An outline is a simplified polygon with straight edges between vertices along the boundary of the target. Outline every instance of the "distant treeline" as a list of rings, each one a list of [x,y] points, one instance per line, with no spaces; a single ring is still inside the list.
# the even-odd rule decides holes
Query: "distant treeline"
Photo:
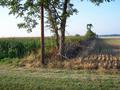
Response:
[[[120,36],[120,34],[110,34],[108,35],[97,35],[100,37],[109,37],[116,36]]]

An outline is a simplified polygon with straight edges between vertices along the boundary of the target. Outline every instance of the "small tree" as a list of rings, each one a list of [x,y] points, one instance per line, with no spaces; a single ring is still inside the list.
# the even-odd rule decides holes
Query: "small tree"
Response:
[[[94,26],[91,24],[87,24],[87,30],[92,30],[90,29]]]
[[[92,38],[96,36],[96,34],[90,29],[94,26],[91,24],[87,24],[87,31],[85,35],[86,38]]]

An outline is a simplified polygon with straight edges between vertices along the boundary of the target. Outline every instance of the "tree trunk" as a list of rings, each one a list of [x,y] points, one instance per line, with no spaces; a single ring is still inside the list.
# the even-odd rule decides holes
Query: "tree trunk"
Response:
[[[57,23],[55,17],[54,17],[52,12],[50,8],[48,10],[49,17],[49,21],[52,27],[54,34],[55,32],[55,36],[56,46],[58,50],[59,48],[59,38],[58,27],[56,23]]]
[[[63,8],[62,18],[60,19],[62,19],[61,22],[60,28],[61,30],[60,43],[59,47],[60,45],[59,49],[59,52],[62,58],[63,59],[65,55],[65,30],[67,17],[67,5],[69,2],[69,0],[65,0]]]
[[[59,48],[59,38],[58,29],[55,30],[55,34],[56,46],[58,50]]]
[[[60,40],[58,41],[60,41],[59,46],[59,51],[60,55],[62,58],[62,60],[65,55],[65,29],[63,27],[61,30]]]
[[[45,51],[44,38],[44,6],[42,2],[41,9],[41,23],[40,21],[41,25],[41,61],[44,66],[45,64]]]

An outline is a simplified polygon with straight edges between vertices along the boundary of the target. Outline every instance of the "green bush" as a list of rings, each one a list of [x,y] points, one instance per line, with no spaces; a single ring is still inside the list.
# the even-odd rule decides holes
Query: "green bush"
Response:
[[[96,35],[93,31],[89,29],[89,31],[88,29],[85,35],[86,38],[91,38],[96,36]]]

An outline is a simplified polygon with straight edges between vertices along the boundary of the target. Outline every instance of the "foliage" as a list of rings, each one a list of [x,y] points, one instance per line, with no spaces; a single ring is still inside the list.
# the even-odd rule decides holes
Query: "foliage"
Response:
[[[21,58],[27,55],[30,55],[32,53],[37,52],[37,54],[39,53],[41,48],[40,46],[40,42],[39,37],[29,38],[31,37],[28,37],[24,38],[1,38],[0,41],[0,59],[4,59],[5,58],[3,61],[9,61],[9,60],[9,58],[17,58]],[[53,55],[55,51],[52,50],[56,49],[55,46],[55,38],[53,37],[46,37],[45,40],[45,46],[46,56],[47,60],[49,56],[49,60],[50,58],[52,53]],[[79,43],[77,42],[82,41],[86,39],[82,36],[67,36],[66,39],[66,43]],[[54,54],[56,55],[58,54],[56,53]],[[7,60],[5,59],[7,58],[8,58]]]
[[[20,0],[1,0],[0,3],[1,6],[9,8],[10,12],[9,10],[9,14],[12,14],[17,16],[15,17],[19,17],[23,18],[23,21],[25,21],[19,24],[18,25],[19,28],[25,28],[29,31],[32,31],[33,27],[34,29],[38,23],[38,21],[40,18],[40,7],[43,2],[44,6],[44,7],[47,12],[51,11],[52,13],[52,17],[53,15],[52,19],[55,18],[57,19],[55,20],[62,18],[63,16],[63,15],[59,16],[61,15],[59,15],[60,13],[63,9],[64,2],[61,0],[24,0],[26,1]],[[73,4],[69,3],[68,5],[69,5],[69,9],[67,14],[65,15],[64,16],[68,16],[72,15],[74,11],[75,12],[78,10],[74,9],[73,8]],[[48,15],[47,19],[51,21],[49,15]],[[69,0],[67,1],[69,2]],[[59,14],[58,12],[59,10]],[[53,13],[54,11],[54,15]]]
[[[75,3],[71,3],[70,4],[71,0],[64,0],[66,1],[58,0],[0,0],[0,6],[6,7],[9,8],[10,12],[9,10],[9,14],[17,15],[15,16],[18,17],[22,17],[24,22],[19,24],[18,25],[19,28],[25,28],[29,31],[30,31],[34,28],[35,28],[38,23],[38,21],[36,20],[40,19],[40,7],[43,2],[44,6],[44,7],[46,10],[47,11],[51,10],[52,14],[51,16],[53,16],[52,19],[56,18],[54,19],[58,20],[62,20],[62,17],[71,17],[69,16],[73,15],[74,12],[77,12],[77,9],[73,8],[74,4]],[[101,4],[99,3],[114,1],[112,0],[88,0],[91,2],[97,5]],[[67,2],[68,7],[67,9],[67,13],[65,13],[61,14],[61,13],[63,10],[65,2]],[[48,15],[47,13],[48,17],[47,19],[51,22],[49,14]],[[83,1],[85,0],[81,0],[79,1]],[[58,23],[60,22],[58,21],[57,21]],[[53,21],[52,25],[54,23]]]
[[[93,38],[97,35],[90,29],[94,26],[91,24],[87,24],[86,29],[87,27],[87,31],[85,35],[86,38]]]
[[[28,53],[32,52],[31,51],[40,47],[40,44],[39,39],[25,38],[8,38],[6,39],[0,39],[0,59],[5,58],[16,58],[16,57],[20,58],[27,54]]]
[[[88,30],[85,35],[86,38],[91,38],[96,36],[96,35],[92,30]]]
[[[97,5],[101,5],[100,4],[105,2],[116,1],[114,0],[88,0]],[[82,1],[83,1],[84,0],[82,0]]]
[[[79,34],[74,35],[79,37],[81,35]]]
[[[18,58],[2,58],[4,59],[0,59],[0,64],[3,65],[9,65],[7,64],[14,66],[18,66],[18,65],[20,61],[20,59]]]

